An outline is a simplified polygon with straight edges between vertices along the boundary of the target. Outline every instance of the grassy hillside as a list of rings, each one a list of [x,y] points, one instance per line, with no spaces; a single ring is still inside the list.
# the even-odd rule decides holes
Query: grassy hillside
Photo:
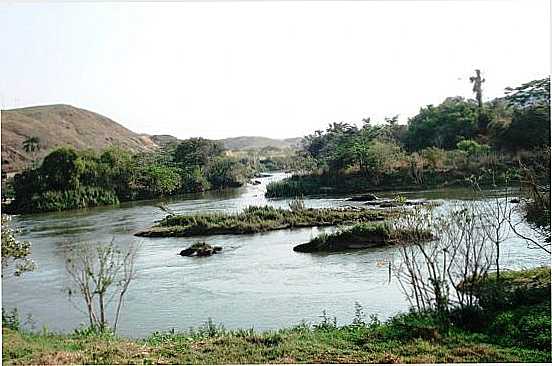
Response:
[[[110,145],[117,145],[133,151],[145,151],[157,148],[157,144],[148,136],[140,135],[131,131],[114,121],[97,113],[67,105],[47,105],[41,106],[5,110],[1,112],[2,158],[3,165],[2,169],[7,172],[20,170],[33,159],[32,155],[23,150],[23,141],[30,136],[37,136],[40,140],[41,149],[34,158],[40,158],[46,155],[52,148],[62,145],[69,145],[79,149],[91,149],[98,150]]]

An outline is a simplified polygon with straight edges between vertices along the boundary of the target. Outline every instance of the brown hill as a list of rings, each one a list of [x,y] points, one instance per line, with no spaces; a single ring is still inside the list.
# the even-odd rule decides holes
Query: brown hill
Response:
[[[148,136],[135,133],[106,117],[93,112],[67,105],[47,105],[1,111],[1,133],[2,171],[8,172],[20,170],[34,158],[23,149],[23,141],[30,136],[35,136],[39,138],[41,148],[35,158],[41,158],[57,146],[69,145],[79,149],[89,149],[98,150],[113,145],[134,151],[147,151],[155,149],[159,146]]]
[[[300,145],[301,138],[274,139],[265,137],[257,136],[242,136],[238,137],[226,138],[218,141],[222,143],[226,149],[233,150],[240,150],[261,149],[267,147],[272,147],[281,149],[290,148],[296,148]]]

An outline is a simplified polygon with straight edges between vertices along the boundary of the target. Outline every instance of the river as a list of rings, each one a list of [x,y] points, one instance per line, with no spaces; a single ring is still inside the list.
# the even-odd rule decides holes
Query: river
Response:
[[[17,307],[27,328],[40,329],[45,326],[51,331],[70,331],[85,323],[87,318],[68,299],[64,291],[69,284],[65,271],[64,263],[67,249],[82,241],[94,245],[114,241],[119,244],[139,243],[136,278],[128,292],[119,326],[119,333],[131,337],[143,337],[157,330],[185,330],[203,325],[209,318],[229,328],[253,328],[261,330],[318,322],[323,311],[341,323],[349,323],[354,316],[355,302],[361,304],[365,314],[377,314],[381,320],[408,309],[408,304],[395,278],[389,281],[387,261],[397,257],[397,249],[392,247],[379,248],[343,253],[321,254],[294,253],[292,247],[307,241],[322,231],[316,228],[277,231],[251,235],[231,235],[194,238],[136,238],[131,233],[150,226],[166,215],[156,206],[160,201],[141,201],[106,207],[13,217],[12,224],[22,230],[19,239],[32,242],[32,258],[38,266],[37,270],[19,277],[5,276],[2,281],[2,302],[5,309]],[[264,194],[267,182],[284,178],[283,172],[259,180],[262,184],[223,191],[183,196],[165,201],[172,210],[183,213],[206,211],[237,212],[247,206],[268,204],[286,208],[289,200],[266,200]],[[528,250],[523,241],[512,237],[501,245],[503,268],[524,268],[549,263],[550,258],[538,250]],[[469,196],[468,190],[456,189],[409,193],[405,196],[441,201],[443,208]],[[178,252],[200,238],[223,247],[222,253],[209,257],[179,257]],[[338,198],[311,198],[304,201],[308,207],[328,207],[352,204]],[[397,193],[389,192],[381,195],[392,197]]]

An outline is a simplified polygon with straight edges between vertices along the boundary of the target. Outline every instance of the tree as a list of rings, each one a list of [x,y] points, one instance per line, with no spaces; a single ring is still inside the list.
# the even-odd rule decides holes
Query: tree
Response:
[[[485,81],[486,80],[481,77],[481,72],[479,69],[475,69],[475,76],[471,76],[470,78],[470,82],[474,84],[472,90],[475,94],[478,105],[479,110],[481,110],[483,106],[482,95],[482,85]]]
[[[525,83],[518,87],[514,88],[508,87],[505,89],[506,99],[513,107],[522,108],[540,105],[550,105],[550,77],[536,80]]]
[[[101,245],[94,248],[85,244],[77,246],[68,252],[66,262],[66,271],[73,285],[67,291],[71,302],[75,294],[81,296],[85,304],[90,326],[101,331],[109,329],[108,313],[108,305],[116,301],[115,313],[112,324],[112,331],[116,331],[124,298],[132,281],[136,275],[135,263],[137,250],[136,246],[130,245],[125,252],[116,247],[113,241],[108,245]]]
[[[551,210],[550,175],[550,146],[542,150],[541,161],[531,168],[520,161],[520,178],[521,188],[520,203],[515,210],[510,210],[509,223],[510,227],[516,235],[526,241],[530,248],[537,248],[542,250],[549,254],[551,253]],[[524,223],[528,224],[530,230],[524,230]]]
[[[15,237],[18,231],[13,229],[9,224],[11,217],[2,213],[1,218],[1,246],[2,268],[2,276],[4,275],[4,271],[11,263],[15,264],[14,276],[20,276],[23,272],[33,271],[36,267],[35,263],[28,258],[31,253],[31,244],[27,241],[18,241]]]
[[[72,147],[63,147],[55,150],[45,157],[40,170],[45,181],[48,190],[56,190],[60,191],[67,190],[72,190],[78,188],[79,184],[79,176],[84,170],[82,162],[78,160],[78,154]]]
[[[250,175],[246,165],[235,159],[223,157],[217,157],[210,162],[207,168],[207,178],[213,188],[217,189],[227,187],[237,187],[246,182]]]
[[[491,133],[493,144],[499,148],[510,150],[515,152],[523,149],[527,150],[542,146],[550,146],[550,78],[534,80],[515,88],[506,88],[505,92],[506,96],[497,104],[496,113],[496,117],[491,126]]]
[[[35,151],[39,151],[41,148],[40,144],[40,140],[38,137],[34,136],[28,136],[23,142],[23,146],[24,150],[28,153],[34,153]]]
[[[32,161],[33,165],[34,165],[36,157],[36,153],[41,150],[40,139],[36,136],[28,136],[23,142],[23,147],[26,152],[32,156]]]
[[[303,141],[304,149],[309,156],[317,160],[319,165],[327,167],[332,171],[336,172],[346,167],[349,163],[349,159],[346,154],[348,147],[359,131],[357,127],[348,123],[342,122],[334,122],[328,126],[325,131],[317,130],[314,134],[306,136]],[[367,122],[364,126],[370,126]]]
[[[445,149],[454,149],[459,141],[465,139],[474,138],[477,126],[477,105],[460,97],[448,98],[437,107],[430,105],[421,109],[419,113],[408,121],[408,130],[406,138],[407,147],[412,151],[418,150],[428,147],[433,146]]]
[[[516,108],[513,113],[511,119],[508,123],[494,125],[493,138],[493,143],[497,146],[515,152],[523,149],[530,150],[536,147],[545,146],[550,146],[550,106],[538,105],[536,106],[521,108]]]
[[[174,161],[182,167],[182,168],[198,166],[204,166],[208,163],[210,159],[221,155],[223,151],[223,147],[218,142],[201,138],[191,138],[181,142],[176,148],[174,154]]]
[[[460,150],[464,151],[470,156],[478,154],[488,153],[490,151],[490,147],[489,146],[484,144],[480,144],[473,140],[469,139],[467,140],[463,140],[458,142],[456,147]]]
[[[379,184],[383,176],[391,172],[395,163],[400,160],[402,152],[399,146],[395,143],[379,141],[378,139],[368,141],[358,140],[353,143],[350,151],[350,155],[353,162],[358,165],[362,173],[366,175],[371,176],[375,183],[375,184]]]
[[[182,181],[180,169],[171,167],[164,166],[159,164],[151,164],[140,168],[137,173],[136,181],[137,189],[141,191],[141,197],[146,198],[153,198],[155,197],[169,195],[177,191],[181,186]]]
[[[394,224],[398,229],[406,229],[415,233],[430,232],[435,236],[433,241],[429,243],[421,237],[413,236],[410,244],[398,247],[401,262],[396,266],[396,274],[402,289],[412,306],[419,311],[436,310],[447,324],[450,320],[448,313],[452,305],[463,309],[477,306],[478,282],[473,280],[485,279],[495,259],[494,247],[482,228],[484,224],[473,202],[466,202],[458,205],[456,209],[445,215],[437,215],[431,207],[405,210]]]

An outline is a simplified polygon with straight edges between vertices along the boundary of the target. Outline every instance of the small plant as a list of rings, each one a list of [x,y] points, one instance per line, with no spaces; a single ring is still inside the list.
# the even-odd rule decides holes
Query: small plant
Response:
[[[362,326],[366,325],[365,320],[364,322],[365,316],[362,305],[358,302],[355,301],[355,306],[354,304],[355,310],[355,315],[353,319],[352,324],[355,326]]]
[[[125,251],[118,250],[113,241],[108,245],[100,245],[93,249],[88,245],[81,245],[73,249],[67,254],[66,265],[66,271],[74,287],[68,287],[67,292],[71,302],[74,295],[80,296],[84,302],[89,320],[90,328],[104,331],[109,328],[107,313],[108,306],[112,301],[116,302],[115,313],[111,330],[116,331],[124,298],[132,281],[136,277],[135,264],[137,249],[133,244]]]
[[[21,325],[19,315],[17,308],[14,308],[10,311],[3,308],[2,309],[2,326],[14,330],[19,330]]]
[[[292,211],[297,212],[302,211],[306,209],[304,200],[301,196],[301,198],[296,198],[290,201],[288,205],[291,210]]]
[[[328,330],[337,328],[337,319],[335,316],[332,318],[328,315],[326,310],[322,310],[322,315],[319,317],[322,319],[320,323],[314,325],[315,330],[316,329],[323,330]]]

